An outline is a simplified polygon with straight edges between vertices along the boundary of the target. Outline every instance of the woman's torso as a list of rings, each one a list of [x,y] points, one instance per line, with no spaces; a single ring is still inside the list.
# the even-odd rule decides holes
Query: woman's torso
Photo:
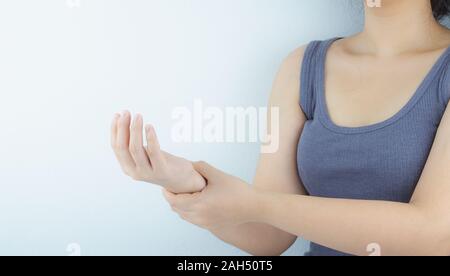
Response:
[[[350,61],[341,72],[334,70],[333,62],[326,62],[328,50],[337,39],[322,41],[315,41],[309,44],[304,54],[301,75],[301,100],[300,105],[307,118],[299,143],[297,160],[299,175],[308,193],[313,196],[336,198],[409,202],[429,154],[438,127],[450,96],[450,47],[434,62],[409,71],[396,68],[386,68],[387,72],[374,70],[372,79],[370,70],[362,66],[353,66]],[[313,243],[309,255],[345,255]],[[355,72],[352,80],[345,72],[346,68]],[[340,85],[340,79],[349,78],[345,83],[351,83],[351,86]],[[391,86],[385,86],[386,82],[392,82]],[[358,70],[362,73],[358,77]]]

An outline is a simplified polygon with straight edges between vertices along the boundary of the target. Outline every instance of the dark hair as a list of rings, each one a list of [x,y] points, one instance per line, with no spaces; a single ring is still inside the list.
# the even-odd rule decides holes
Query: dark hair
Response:
[[[450,0],[431,0],[431,4],[434,16],[437,20],[440,20],[450,15]]]

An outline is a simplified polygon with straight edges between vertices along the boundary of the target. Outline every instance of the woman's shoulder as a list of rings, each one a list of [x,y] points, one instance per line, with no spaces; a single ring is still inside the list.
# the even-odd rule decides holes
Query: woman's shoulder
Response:
[[[299,86],[301,67],[305,51],[308,45],[303,45],[298,47],[289,53],[282,61],[275,79],[275,85],[283,87],[297,87]],[[293,89],[288,89],[293,93],[296,91]]]
[[[274,89],[275,87],[274,93],[272,93],[272,98],[279,98],[284,100],[282,101],[293,102],[299,102],[301,81],[302,80],[301,75],[305,65],[304,59],[309,57],[310,58],[318,47],[335,39],[334,39],[319,40],[315,40],[303,45],[299,46],[290,52],[282,61],[275,79]]]
[[[311,45],[319,41],[314,41],[307,44],[299,46],[290,52],[282,61],[275,79],[270,101],[272,105],[282,107],[286,110],[292,110],[292,113],[296,112],[295,110],[299,109],[299,104],[301,101],[301,85],[305,54],[310,53]]]
[[[308,44],[306,44],[298,47],[289,53],[284,59],[280,67],[279,73],[286,74],[298,72],[300,71],[303,58],[306,50],[308,46]]]
[[[306,44],[300,46],[291,51],[284,59],[280,69],[280,73],[286,73],[288,74],[293,72],[298,74],[301,69],[303,60],[305,55],[309,55],[314,53],[316,49],[317,49],[330,43],[335,41],[337,42],[332,44],[340,45],[340,43],[345,41],[349,38],[328,38],[330,39],[318,40],[313,40]]]
[[[270,98],[270,105],[279,107],[286,111],[291,109],[293,113],[298,108],[299,96],[301,66],[307,45],[302,45],[291,51],[282,61],[280,65],[274,81]]]
[[[303,70],[305,56],[310,56],[314,50],[315,46],[325,42],[328,40],[315,40],[303,45],[299,46],[291,51],[282,61],[275,79],[275,85],[278,87],[288,87],[289,95],[286,95],[287,92],[282,90],[278,92],[283,94],[279,96],[284,98],[288,96],[291,100],[296,99],[300,96],[299,91],[300,88],[301,74]]]

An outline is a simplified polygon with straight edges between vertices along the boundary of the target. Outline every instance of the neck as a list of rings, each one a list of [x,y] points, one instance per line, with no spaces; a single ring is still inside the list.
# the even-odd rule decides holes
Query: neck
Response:
[[[436,45],[436,40],[441,39],[445,29],[434,19],[431,6],[430,0],[378,0],[381,5],[378,7],[373,7],[368,2],[378,2],[367,0],[365,7],[365,14],[366,20],[364,30],[360,35],[366,43],[365,48],[378,55],[393,55],[413,50],[429,49],[431,45]]]

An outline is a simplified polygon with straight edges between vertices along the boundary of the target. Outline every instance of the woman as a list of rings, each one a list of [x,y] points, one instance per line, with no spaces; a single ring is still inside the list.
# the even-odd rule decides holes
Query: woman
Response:
[[[112,128],[112,144],[124,171],[135,179],[159,184],[167,189],[164,194],[173,208],[183,219],[207,229],[224,241],[255,255],[278,255],[288,249],[299,236],[312,241],[309,255],[367,255],[369,246],[376,245],[383,255],[450,255],[450,110],[446,106],[450,98],[450,30],[439,24],[439,20],[449,15],[450,0],[382,0],[379,7],[373,7],[374,1],[367,1],[365,9],[366,19],[364,31],[351,37],[313,42],[292,52],[283,63],[274,84],[269,106],[280,108],[280,149],[275,153],[261,155],[256,177],[252,186],[203,162],[194,164],[161,151],[152,126],[147,127],[148,146],[144,147],[141,132],[143,126],[142,117],[138,114],[130,124],[131,116],[128,112],[115,116]]]

